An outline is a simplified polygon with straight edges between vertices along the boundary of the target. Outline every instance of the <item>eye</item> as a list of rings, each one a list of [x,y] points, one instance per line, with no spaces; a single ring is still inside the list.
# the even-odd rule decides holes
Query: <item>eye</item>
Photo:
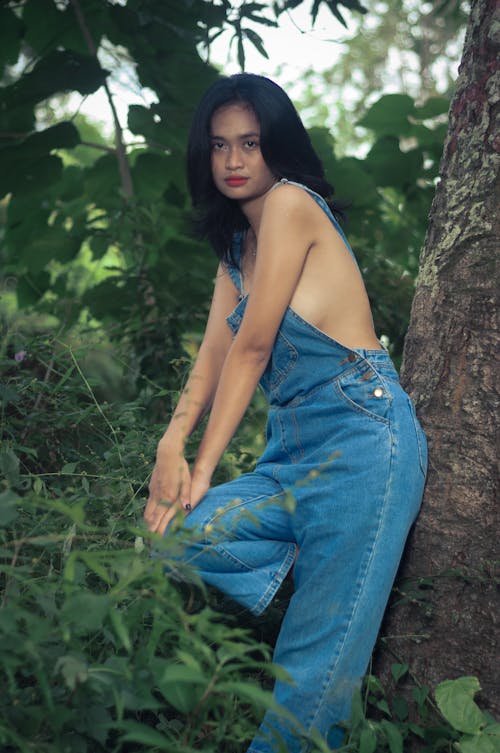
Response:
[[[225,145],[223,142],[212,142],[212,150],[215,151],[220,151],[224,149]]]
[[[259,143],[251,139],[244,142],[246,143],[244,144],[247,149],[255,149],[259,147]]]

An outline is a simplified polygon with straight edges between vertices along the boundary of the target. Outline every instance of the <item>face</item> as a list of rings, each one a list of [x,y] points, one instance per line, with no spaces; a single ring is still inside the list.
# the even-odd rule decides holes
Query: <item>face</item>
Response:
[[[248,105],[233,103],[216,110],[211,121],[211,140],[212,144],[211,163],[213,180],[218,190],[229,198],[241,201],[249,201],[265,194],[277,180],[263,159],[260,147],[260,124],[254,112]]]

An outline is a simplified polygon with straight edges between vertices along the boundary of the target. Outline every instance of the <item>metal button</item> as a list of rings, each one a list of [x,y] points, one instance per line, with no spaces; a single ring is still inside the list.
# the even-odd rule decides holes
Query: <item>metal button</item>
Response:
[[[355,354],[351,352],[347,357],[347,360],[352,363],[352,362],[356,361],[357,357],[356,354]]]
[[[383,389],[380,387],[376,387],[373,391],[373,396],[377,398],[379,398],[383,396]]]

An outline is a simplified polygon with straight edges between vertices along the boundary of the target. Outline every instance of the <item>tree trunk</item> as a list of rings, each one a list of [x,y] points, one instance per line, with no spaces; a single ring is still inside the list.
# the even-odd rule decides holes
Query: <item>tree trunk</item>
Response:
[[[499,560],[499,526],[495,494],[497,481],[495,429],[499,380],[497,321],[495,315],[495,258],[499,250],[500,86],[499,76],[500,12],[497,0],[474,0],[441,165],[441,174],[431,212],[408,335],[406,339],[402,379],[412,396],[429,442],[429,470],[424,503],[407,548],[396,593],[383,626],[381,646],[375,662],[375,671],[388,682],[392,662],[407,661],[417,680],[433,688],[438,682],[464,675],[477,675],[483,688],[479,704],[500,716],[498,602],[495,592],[495,562]]]

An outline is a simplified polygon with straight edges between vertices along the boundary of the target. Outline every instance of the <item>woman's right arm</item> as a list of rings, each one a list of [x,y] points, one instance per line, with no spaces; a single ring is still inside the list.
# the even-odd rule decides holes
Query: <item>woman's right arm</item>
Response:
[[[158,445],[156,459],[149,487],[149,496],[144,515],[146,523],[150,531],[162,534],[172,516],[172,506],[186,505],[189,501],[191,480],[189,468],[184,456],[185,442],[204,416],[210,409],[217,389],[219,377],[228,351],[232,341],[232,333],[226,322],[226,318],[236,305],[238,300],[236,289],[224,267],[220,265],[217,274],[212,302],[205,332],[195,363],[170,422]]]

